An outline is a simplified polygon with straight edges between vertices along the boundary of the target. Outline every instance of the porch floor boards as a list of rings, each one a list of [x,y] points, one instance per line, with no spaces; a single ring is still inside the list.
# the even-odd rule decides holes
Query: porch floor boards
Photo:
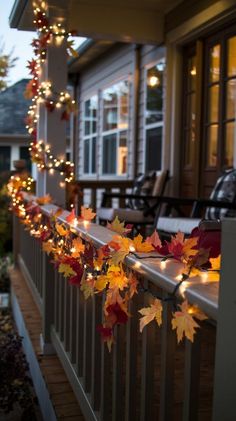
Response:
[[[84,421],[85,419],[82,413],[79,405],[59,359],[56,355],[43,355],[41,352],[39,335],[42,331],[42,321],[41,316],[23,276],[18,269],[12,268],[10,272],[11,285],[17,298],[27,331],[30,339],[44,379],[58,421]]]

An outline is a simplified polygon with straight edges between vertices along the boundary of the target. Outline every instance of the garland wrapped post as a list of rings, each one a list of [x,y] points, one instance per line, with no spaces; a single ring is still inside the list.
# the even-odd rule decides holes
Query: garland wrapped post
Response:
[[[88,299],[95,294],[104,294],[103,325],[97,326],[102,338],[107,344],[110,351],[115,339],[114,332],[117,325],[126,324],[131,315],[128,310],[129,302],[135,294],[148,294],[150,302],[149,306],[139,309],[140,317],[140,333],[147,324],[153,321],[160,327],[162,323],[162,303],[167,299],[155,294],[148,288],[144,288],[142,282],[137,280],[134,272],[126,267],[125,261],[126,257],[132,255],[137,259],[137,267],[141,266],[142,259],[147,259],[151,257],[159,262],[159,270],[165,272],[168,261],[173,260],[180,263],[181,272],[176,277],[176,286],[168,298],[173,306],[172,329],[176,330],[178,343],[185,337],[193,342],[196,331],[199,327],[199,322],[207,318],[196,305],[190,305],[186,299],[186,291],[197,275],[202,284],[219,281],[220,265],[220,233],[205,232],[195,229],[190,238],[185,239],[183,233],[179,232],[171,238],[171,242],[162,242],[156,230],[151,236],[144,239],[140,234],[133,238],[127,237],[131,229],[117,219],[106,227],[113,231],[112,239],[100,248],[96,248],[89,234],[90,225],[96,214],[89,208],[82,207],[80,216],[76,217],[74,209],[64,219],[60,218],[63,211],[59,208],[52,212],[50,217],[44,216],[41,206],[50,203],[51,199],[49,195],[25,202],[23,191],[28,189],[27,184],[17,176],[11,178],[8,186],[10,195],[12,199],[12,209],[24,225],[29,234],[41,242],[44,252],[49,254],[57,269],[72,285],[76,285],[84,293],[84,298]]]
[[[65,41],[67,53],[73,56],[78,56],[73,47],[74,40],[70,38],[76,34],[76,31],[67,32],[60,22],[52,22],[48,15],[48,4],[44,1],[33,1],[34,23],[37,33],[37,35],[32,42],[34,57],[28,61],[28,67],[31,78],[25,90],[25,97],[32,100],[32,104],[30,105],[26,119],[26,128],[31,138],[31,141],[29,149],[32,162],[37,164],[37,169],[42,172],[47,171],[51,174],[58,172],[67,184],[74,180],[74,163],[55,155],[53,149],[50,145],[50,140],[41,139],[37,140],[37,127],[39,119],[39,110],[44,106],[49,113],[59,113],[61,121],[69,121],[71,113],[76,113],[76,104],[68,91],[55,91],[53,81],[44,80],[42,76],[43,75],[42,68],[47,64],[48,56],[48,47],[51,45],[58,49]],[[61,187],[66,185],[62,182],[60,182]]]

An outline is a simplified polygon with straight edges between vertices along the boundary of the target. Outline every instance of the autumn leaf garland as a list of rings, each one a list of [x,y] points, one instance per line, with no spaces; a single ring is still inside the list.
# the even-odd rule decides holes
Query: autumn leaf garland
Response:
[[[110,349],[114,340],[114,329],[116,325],[126,324],[130,316],[129,309],[129,303],[133,296],[142,291],[148,293],[150,298],[150,305],[140,309],[140,331],[142,332],[146,325],[154,321],[160,327],[162,323],[162,298],[156,296],[149,289],[144,289],[131,270],[128,270],[124,263],[126,257],[131,253],[154,253],[158,251],[156,255],[159,259],[161,252],[163,259],[174,259],[184,264],[183,274],[173,294],[173,309],[172,328],[176,331],[178,343],[185,337],[193,341],[195,332],[199,327],[198,321],[207,318],[196,306],[190,306],[186,300],[178,305],[177,298],[178,290],[186,280],[190,281],[191,276],[201,275],[207,272],[209,277],[209,281],[219,281],[220,257],[209,258],[209,251],[197,247],[198,237],[185,239],[181,232],[172,237],[170,242],[162,243],[156,231],[145,240],[140,234],[132,239],[126,236],[129,229],[117,219],[109,224],[109,228],[115,228],[117,232],[107,244],[99,248],[95,248],[88,236],[81,238],[76,229],[77,225],[82,224],[86,231],[89,225],[96,215],[90,208],[82,207],[80,217],[76,216],[74,210],[66,217],[66,222],[62,222],[58,218],[63,210],[59,209],[48,217],[43,214],[39,205],[49,203],[51,198],[47,195],[25,205],[22,193],[23,187],[18,179],[14,183],[13,179],[9,184],[11,195],[14,189],[12,208],[31,235],[35,237],[41,241],[43,250],[50,255],[59,272],[67,279],[69,283],[78,286],[86,299],[97,294],[105,294],[105,299],[103,311],[104,316],[103,324],[97,328]]]

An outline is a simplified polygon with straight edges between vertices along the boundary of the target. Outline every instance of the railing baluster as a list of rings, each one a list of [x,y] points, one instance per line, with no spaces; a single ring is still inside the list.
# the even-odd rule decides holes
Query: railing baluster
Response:
[[[100,420],[103,421],[111,421],[111,402],[112,397],[111,376],[111,353],[109,353],[106,343],[102,343],[101,362],[101,397],[100,416]]]
[[[54,268],[54,306],[55,304],[54,313],[54,322],[55,328],[58,333],[59,329],[59,277],[58,273]]]
[[[70,327],[69,325],[70,333],[70,345],[69,347],[70,351],[70,355],[72,364],[76,363],[76,342],[77,322],[76,318],[77,312],[77,291],[78,287],[74,285],[71,285],[70,288]]]
[[[69,286],[68,281],[65,277],[64,282],[64,346],[66,351],[68,352],[70,348],[70,284]]]
[[[97,190],[96,188],[92,188],[91,191],[91,205],[92,209],[96,211],[97,203]]]
[[[63,341],[64,339],[64,292],[65,294],[64,287],[65,285],[63,276],[61,274],[59,277],[59,330],[60,340]]]
[[[138,319],[137,315],[138,307],[139,302],[138,297],[134,296],[130,305],[129,310],[131,314],[130,318],[127,325],[126,348],[126,389],[125,400],[126,398],[125,407],[125,421],[134,420],[136,416],[137,406],[137,363],[138,341],[138,334],[139,336],[138,327]]]
[[[125,359],[124,356],[125,346],[124,342],[125,334],[125,329],[124,325],[116,326],[116,343],[114,344],[113,355],[113,370],[112,393],[112,421],[118,421],[124,419],[124,384],[123,367]]]
[[[160,421],[165,421],[173,419],[172,413],[173,409],[174,391],[174,360],[176,339],[175,332],[174,333],[171,326],[172,310],[172,306],[171,302],[167,301],[163,303],[163,316],[161,338],[161,376],[160,383],[161,381],[160,398]],[[168,295],[164,293],[164,297],[168,297]]]
[[[84,307],[84,328],[83,351],[84,355],[83,364],[83,376],[84,388],[86,392],[90,392],[91,390],[91,366],[92,338],[92,301],[90,300],[85,300]]]
[[[185,368],[184,391],[184,398],[183,417],[183,421],[197,421],[198,419],[199,390],[200,372],[200,338],[202,332],[198,331],[194,338],[194,342],[192,343],[188,340],[185,341]]]
[[[101,393],[100,387],[101,369],[101,339],[98,331],[97,330],[97,326],[101,324],[102,318],[102,297],[97,295],[92,298],[92,305],[93,309],[92,314],[92,360],[91,367],[92,365],[91,386],[91,403],[95,411],[99,409]]]
[[[76,320],[77,318],[77,323],[76,336],[77,334],[76,343],[76,364],[78,376],[81,377],[83,376],[83,347],[84,327],[84,299],[81,292],[80,291],[78,287],[77,292],[77,315]]]
[[[141,387],[141,415],[140,417],[141,421],[145,421],[151,419],[153,416],[153,411],[152,404],[153,406],[154,384],[154,369],[155,347],[155,332],[156,326],[152,323],[145,327],[142,333],[142,348]],[[145,294],[144,300],[144,304],[148,305],[149,303],[147,294]],[[145,287],[147,287],[147,281],[145,281]]]

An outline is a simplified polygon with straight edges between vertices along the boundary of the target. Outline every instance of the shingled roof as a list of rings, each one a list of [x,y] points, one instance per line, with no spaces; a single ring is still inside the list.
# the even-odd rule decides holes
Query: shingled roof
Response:
[[[4,134],[17,135],[27,135],[27,132],[25,128],[25,123],[24,121],[31,101],[25,99],[24,94],[25,88],[29,80],[27,79],[22,79],[6,89],[0,93],[0,135]]]

